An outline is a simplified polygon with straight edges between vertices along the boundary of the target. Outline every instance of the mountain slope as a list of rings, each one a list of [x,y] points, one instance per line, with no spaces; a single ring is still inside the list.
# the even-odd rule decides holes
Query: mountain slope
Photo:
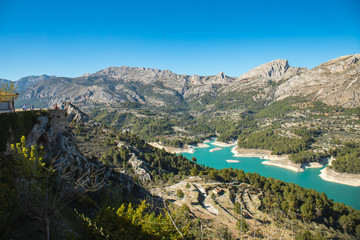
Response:
[[[8,84],[6,83],[10,84],[12,81],[5,79],[0,78],[0,85],[1,83]]]
[[[346,107],[360,106],[360,85],[359,81],[360,69],[359,53],[334,59],[320,65],[310,70],[305,68],[291,67],[287,60],[275,60],[257,67],[251,70],[237,78],[227,76],[223,73],[214,76],[180,75],[167,70],[130,67],[110,67],[92,74],[86,74],[80,77],[72,78],[43,76],[23,78],[15,83],[21,92],[24,88],[24,93],[20,95],[18,104],[31,103],[40,104],[46,106],[65,101],[70,101],[82,106],[92,107],[97,104],[109,104],[114,105],[129,101],[157,107],[163,107],[175,109],[188,109],[189,102],[198,102],[202,105],[209,101],[201,101],[203,97],[211,99],[221,99],[231,93],[237,93],[250,95],[254,101],[265,101],[266,105],[276,100],[280,100],[290,96],[297,96],[306,97],[310,100],[321,101],[327,104]]]
[[[36,76],[30,76],[22,78],[19,80],[15,82],[16,87],[19,92],[25,91],[34,84],[40,81],[48,79],[55,77],[56,76],[50,76],[43,74],[44,75]]]
[[[360,54],[344,56],[331,60],[303,73],[304,74],[293,76],[278,87],[275,93],[275,97],[278,99],[282,99],[291,96],[306,96],[313,100],[321,101],[329,105],[333,105],[347,107],[355,107],[360,105]]]
[[[306,72],[307,68],[291,67],[287,60],[278,59],[264,64],[257,67],[249,71],[242,75],[231,84],[225,87],[222,92],[225,94],[229,92],[246,92],[253,91],[258,93],[254,96],[254,100],[263,100],[272,101],[275,90],[276,91],[278,83],[287,79],[293,76]]]
[[[182,75],[178,75],[166,70],[162,71],[157,69],[124,67],[110,67],[93,74],[87,75],[77,78],[50,78],[34,83],[20,98],[21,100],[48,99],[49,105],[67,100],[80,103],[87,104],[101,103],[102,104],[112,104],[130,101],[159,106],[165,106],[165,105],[182,107],[186,104],[184,98],[190,98],[194,95],[198,95],[207,92],[217,91],[219,85],[223,85],[233,80],[222,73],[216,76],[205,77]],[[202,88],[196,90],[197,85]]]

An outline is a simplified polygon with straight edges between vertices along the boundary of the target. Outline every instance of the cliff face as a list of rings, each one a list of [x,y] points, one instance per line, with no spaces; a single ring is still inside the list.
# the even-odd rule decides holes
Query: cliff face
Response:
[[[242,75],[231,84],[223,88],[221,93],[224,95],[230,92],[255,92],[254,100],[263,100],[272,101],[274,98],[274,92],[276,91],[278,83],[286,80],[295,75],[302,74],[308,70],[305,68],[291,67],[287,60],[278,59],[265,64],[259,66],[253,69]]]
[[[129,192],[133,192],[134,184],[132,177],[126,174],[112,171],[111,169],[107,168],[100,162],[96,159],[88,159],[76,149],[77,144],[67,123],[75,121],[80,122],[85,119],[85,123],[95,127],[102,126],[90,119],[86,119],[86,115],[80,111],[76,112],[75,107],[72,105],[66,110],[31,111],[1,114],[0,119],[2,126],[1,133],[9,132],[9,136],[7,142],[7,152],[10,148],[10,143],[20,142],[20,135],[26,135],[26,144],[29,146],[37,144],[44,147],[45,157],[46,161],[51,161],[58,167],[69,167],[74,171],[84,174],[92,172],[100,172],[99,178],[103,178],[104,183],[110,181],[122,184]],[[21,119],[13,126],[10,124],[5,124],[5,122],[13,119]],[[25,130],[15,134],[14,127]],[[31,121],[30,115],[34,118]]]
[[[274,95],[277,100],[290,96],[303,96],[315,100],[321,101],[327,104],[348,107],[360,106],[360,54],[356,54],[337,58],[320,65],[315,68],[290,78],[279,86]]]

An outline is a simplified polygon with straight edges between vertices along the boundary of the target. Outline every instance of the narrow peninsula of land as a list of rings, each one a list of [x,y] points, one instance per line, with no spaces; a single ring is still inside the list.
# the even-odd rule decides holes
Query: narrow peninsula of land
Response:
[[[272,155],[270,150],[260,149],[248,149],[236,147],[232,148],[232,153],[234,153],[234,157],[256,157],[266,160],[262,162],[262,164],[275,166],[291,170],[296,172],[300,172],[304,171],[304,169],[301,164],[297,164],[293,163],[289,160],[288,155]]]
[[[177,154],[180,153],[194,153],[194,148],[205,148],[210,147],[209,145],[204,142],[203,143],[199,143],[196,145],[195,146],[186,144],[183,148],[178,148],[164,145],[164,144],[157,142],[151,142],[147,144],[157,148],[162,149],[164,148],[168,152]]]
[[[335,171],[329,167],[327,167],[321,170],[321,174],[319,175],[323,180],[336,183],[358,187],[360,186],[360,174],[340,173]],[[330,158],[329,163],[330,166],[335,159],[336,158]]]

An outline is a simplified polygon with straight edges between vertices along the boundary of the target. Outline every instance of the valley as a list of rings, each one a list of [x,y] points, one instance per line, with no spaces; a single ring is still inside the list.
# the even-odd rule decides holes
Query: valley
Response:
[[[320,169],[306,167],[321,167],[331,159],[327,180],[347,174],[358,177],[360,173],[360,100],[360,54],[336,58],[311,69],[291,67],[287,60],[275,60],[257,67],[238,77],[227,76],[223,73],[213,76],[179,75],[166,70],[126,67],[110,67],[95,73],[73,78],[42,75],[24,78],[16,82],[20,94],[15,106],[33,105],[44,110],[0,114],[4,149],[0,157],[7,162],[0,167],[13,169],[12,176],[13,182],[21,183],[21,172],[12,160],[30,158],[26,152],[12,152],[10,144],[18,144],[23,135],[29,149],[35,149],[34,144],[44,147],[45,152],[42,173],[46,177],[51,166],[74,166],[81,174],[92,168],[98,175],[94,183],[101,182],[101,187],[90,193],[73,190],[75,198],[63,205],[50,217],[55,224],[50,227],[56,239],[85,239],[119,239],[123,236],[140,236],[144,239],[230,239],[240,237],[248,239],[306,239],[306,235],[318,239],[355,239],[360,236],[360,217],[357,205],[350,203],[355,209],[344,204],[341,197],[351,199],[351,192],[358,194],[358,188],[332,183],[325,183],[318,177]],[[32,220],[26,208],[19,203],[19,209],[9,203],[16,225],[24,223],[31,227],[21,230],[39,236],[45,235],[40,231],[44,218]],[[43,192],[58,190],[39,184],[36,176],[30,174],[28,183],[36,183],[40,198]],[[304,172],[298,173],[260,163],[273,157],[271,164]],[[234,152],[243,157],[263,157],[244,165],[245,159],[232,156]],[[65,110],[46,110],[55,104],[65,103]],[[14,183],[5,178],[1,180],[5,187]],[[61,174],[69,169],[55,169],[53,174]],[[8,187],[4,195],[17,194]],[[7,232],[17,240],[24,236]],[[209,154],[204,158],[200,157],[199,152]],[[63,230],[55,229],[55,225],[61,225]],[[29,166],[20,161],[24,170]],[[27,203],[21,194],[17,198]],[[207,140],[217,138],[216,144]],[[273,175],[267,173],[282,172]],[[13,232],[19,232],[16,226]]]

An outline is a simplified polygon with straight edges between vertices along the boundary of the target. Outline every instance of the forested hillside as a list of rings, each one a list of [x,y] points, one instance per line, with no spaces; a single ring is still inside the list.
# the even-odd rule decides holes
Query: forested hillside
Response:
[[[355,239],[360,233],[360,213],[356,210],[328,199],[326,195],[288,183],[235,169],[226,169],[218,170],[198,165],[195,159],[189,160],[180,155],[176,155],[152,147],[139,137],[130,133],[104,127],[93,122],[81,123],[72,122],[69,126],[77,142],[77,149],[85,154],[88,160],[100,167],[98,171],[93,172],[94,181],[82,181],[83,177],[69,168],[61,168],[47,157],[46,151],[51,151],[51,147],[45,148],[26,146],[26,137],[14,143],[9,153],[1,156],[1,172],[2,197],[1,212],[3,217],[0,224],[2,237],[16,239],[42,239],[47,235],[54,239],[122,239],[126,237],[132,239],[182,239],[221,238],[225,236],[230,239],[239,234],[240,219],[243,224],[242,234],[250,237],[253,233],[260,238],[271,234],[265,229],[275,227],[286,230],[282,233],[302,239],[308,239],[304,236],[315,236],[319,239],[332,238],[344,238]],[[197,203],[179,206],[171,203],[171,195],[159,197],[151,189],[166,187],[186,180],[193,176],[199,176],[199,181],[223,186],[228,197],[226,206],[220,205],[230,213],[236,215],[238,211],[236,206],[243,204],[244,190],[253,197],[258,196],[260,201],[259,210],[267,221],[248,214],[243,218],[238,218],[226,223],[228,227],[220,227],[218,221],[206,220],[206,216],[194,211],[194,206],[205,204],[199,192]],[[188,198],[184,193],[191,189],[190,185],[175,195],[177,199]],[[212,194],[211,198],[215,205],[226,200],[223,197]],[[54,201],[58,202],[54,208],[47,209]],[[118,172],[122,174],[120,178],[116,177]]]

